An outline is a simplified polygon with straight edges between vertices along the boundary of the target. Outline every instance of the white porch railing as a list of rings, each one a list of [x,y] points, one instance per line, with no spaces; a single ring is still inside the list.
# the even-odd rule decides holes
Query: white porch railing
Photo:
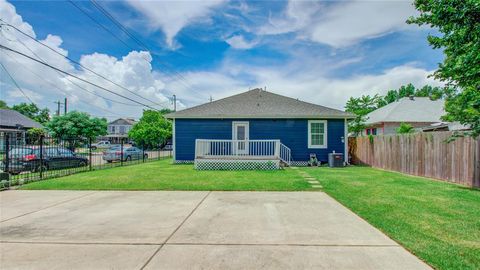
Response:
[[[195,159],[199,158],[232,159],[252,160],[257,159],[280,159],[288,165],[290,165],[291,157],[291,153],[290,149],[281,143],[280,140],[220,140],[200,139],[196,139],[195,150]]]

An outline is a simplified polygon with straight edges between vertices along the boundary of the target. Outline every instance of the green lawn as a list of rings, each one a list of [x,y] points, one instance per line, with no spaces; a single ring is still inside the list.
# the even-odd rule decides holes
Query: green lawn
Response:
[[[418,177],[407,176],[399,173],[388,172],[366,167],[350,167],[338,169],[322,168],[304,168],[306,172],[319,179],[327,193],[375,226],[432,266],[438,269],[480,269],[480,190],[469,189],[455,185]]]
[[[198,171],[194,170],[193,165],[171,165],[171,158],[159,161],[151,162],[142,164],[95,171],[76,174],[64,177],[30,183],[21,188],[25,189],[92,190],[243,190],[274,191],[293,191],[310,190],[310,185],[295,171],[290,169],[271,171]]]

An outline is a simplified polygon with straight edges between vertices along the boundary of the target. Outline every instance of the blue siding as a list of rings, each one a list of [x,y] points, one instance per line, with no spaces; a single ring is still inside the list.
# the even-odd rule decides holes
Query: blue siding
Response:
[[[341,139],[344,135],[344,119],[328,119],[327,138],[328,141],[326,149],[308,149],[308,119],[205,119],[175,119],[175,147],[177,160],[193,160],[195,149],[195,139],[232,139],[232,121],[249,121],[249,133],[250,139],[280,139],[280,141],[291,149],[292,153],[292,157],[294,161],[308,161],[310,153],[316,153],[319,160],[326,162],[328,159],[328,153],[334,151],[338,153],[344,153],[344,144]]]

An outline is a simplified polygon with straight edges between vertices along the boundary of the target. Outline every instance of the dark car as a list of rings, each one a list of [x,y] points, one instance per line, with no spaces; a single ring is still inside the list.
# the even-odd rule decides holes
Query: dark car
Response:
[[[9,152],[9,160],[8,173],[15,174],[26,171],[30,171],[37,172],[41,170],[46,171],[46,170],[59,169],[87,166],[88,164],[88,159],[84,157],[78,156],[75,153],[68,149],[60,147],[50,147],[52,146],[43,147],[43,154],[41,158],[40,153],[40,148],[37,146],[30,146],[32,147],[12,148]],[[2,169],[6,171],[5,159],[2,165]]]

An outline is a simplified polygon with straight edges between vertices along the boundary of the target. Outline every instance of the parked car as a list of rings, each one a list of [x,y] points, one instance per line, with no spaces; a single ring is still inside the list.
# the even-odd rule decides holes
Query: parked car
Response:
[[[28,171],[37,172],[41,170],[45,171],[55,169],[60,169],[78,167],[87,166],[89,161],[84,157],[78,156],[70,150],[62,147],[52,146],[47,146],[43,148],[42,160],[40,154],[40,148],[37,146],[26,146],[28,147],[16,148],[12,148],[9,152],[9,161],[8,172],[4,160],[1,165],[2,170],[6,171],[11,174],[17,174],[21,172]]]
[[[105,149],[110,148],[116,145],[111,144],[109,141],[99,141],[99,142],[92,144],[91,147],[92,150],[101,149]]]
[[[121,161],[123,156],[123,160],[124,161],[128,161],[141,159],[143,158],[148,159],[148,154],[146,153],[144,154],[142,150],[136,147],[124,147],[123,150],[123,155],[122,154],[122,148],[118,146],[117,147],[113,147],[109,149],[103,153],[103,159],[109,163],[115,161]]]

